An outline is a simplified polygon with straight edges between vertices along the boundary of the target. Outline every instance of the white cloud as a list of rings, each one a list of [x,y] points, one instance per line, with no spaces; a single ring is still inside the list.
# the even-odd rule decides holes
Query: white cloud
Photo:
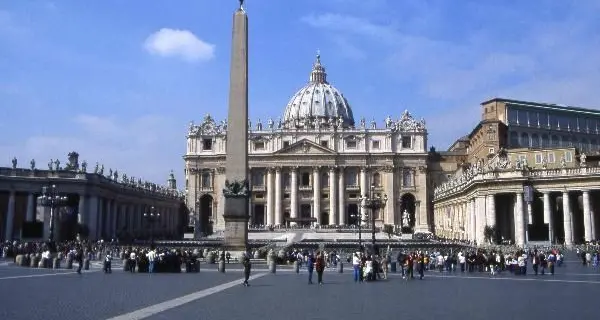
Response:
[[[164,57],[178,57],[190,62],[203,61],[208,61],[214,57],[215,45],[206,42],[200,39],[189,30],[182,30],[176,29],[164,28],[148,36],[143,46],[149,53]]]

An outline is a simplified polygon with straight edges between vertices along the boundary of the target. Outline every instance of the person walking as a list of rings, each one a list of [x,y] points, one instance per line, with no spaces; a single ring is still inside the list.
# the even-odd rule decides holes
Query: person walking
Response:
[[[308,284],[312,284],[314,282],[312,282],[314,267],[315,262],[314,257],[311,253],[307,258],[307,262],[308,278]]]
[[[326,264],[322,253],[318,253],[316,260],[315,267],[317,274],[318,281],[319,285],[322,285],[323,283],[323,273],[325,268],[325,264]]]
[[[80,274],[83,266],[83,259],[84,253],[82,248],[80,247],[78,247],[75,256],[75,260],[78,264],[78,266],[77,273]]]
[[[356,254],[355,252],[352,258],[353,270],[354,281],[356,282],[359,282],[360,278],[360,267],[361,261],[357,252]]]
[[[249,279],[251,272],[251,262],[248,253],[244,253],[244,255],[242,261],[244,276],[244,280],[243,285],[245,286],[249,286]]]
[[[104,262],[103,269],[104,273],[112,273],[112,266],[111,268],[112,257],[110,253],[108,252],[105,257]]]

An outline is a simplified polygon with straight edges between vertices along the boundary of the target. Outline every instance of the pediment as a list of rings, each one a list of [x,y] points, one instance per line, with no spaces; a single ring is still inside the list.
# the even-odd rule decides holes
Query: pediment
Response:
[[[302,155],[300,154],[315,155],[331,155],[335,154],[335,151],[317,144],[313,142],[306,139],[297,142],[287,147],[280,149],[273,154],[281,154],[279,155],[288,154],[295,154]]]

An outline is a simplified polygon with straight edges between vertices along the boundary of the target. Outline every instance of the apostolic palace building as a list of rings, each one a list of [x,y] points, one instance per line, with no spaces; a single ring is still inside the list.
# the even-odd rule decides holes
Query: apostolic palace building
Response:
[[[600,225],[600,215],[593,212],[600,204],[600,172],[598,151],[600,142],[600,112],[595,110],[495,98],[481,104],[481,122],[467,135],[458,139],[446,152],[427,147],[427,131],[424,120],[416,120],[407,110],[393,118],[389,115],[382,121],[362,117],[356,123],[349,103],[342,93],[329,82],[318,55],[307,83],[291,97],[280,118],[273,120],[249,122],[250,216],[250,224],[253,228],[266,229],[279,226],[295,228],[349,226],[371,220],[368,210],[363,209],[361,197],[387,197],[386,207],[375,214],[375,226],[392,225],[405,232],[432,232],[443,238],[468,240],[480,244],[491,240],[519,245],[548,242],[572,244],[597,239],[596,226]],[[207,114],[199,124],[190,123],[187,139],[187,151],[185,156],[186,202],[196,229],[202,232],[223,230],[224,226],[222,189],[224,189],[227,121],[217,121]]]

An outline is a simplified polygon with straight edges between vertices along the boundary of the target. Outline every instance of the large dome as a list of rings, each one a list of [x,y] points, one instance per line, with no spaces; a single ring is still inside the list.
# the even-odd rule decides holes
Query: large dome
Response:
[[[285,126],[292,127],[309,127],[331,124],[341,125],[345,127],[354,126],[354,120],[352,111],[349,104],[341,92],[336,88],[327,82],[325,68],[321,65],[320,56],[318,53],[311,72],[309,83],[293,95],[286,107],[283,118]]]

